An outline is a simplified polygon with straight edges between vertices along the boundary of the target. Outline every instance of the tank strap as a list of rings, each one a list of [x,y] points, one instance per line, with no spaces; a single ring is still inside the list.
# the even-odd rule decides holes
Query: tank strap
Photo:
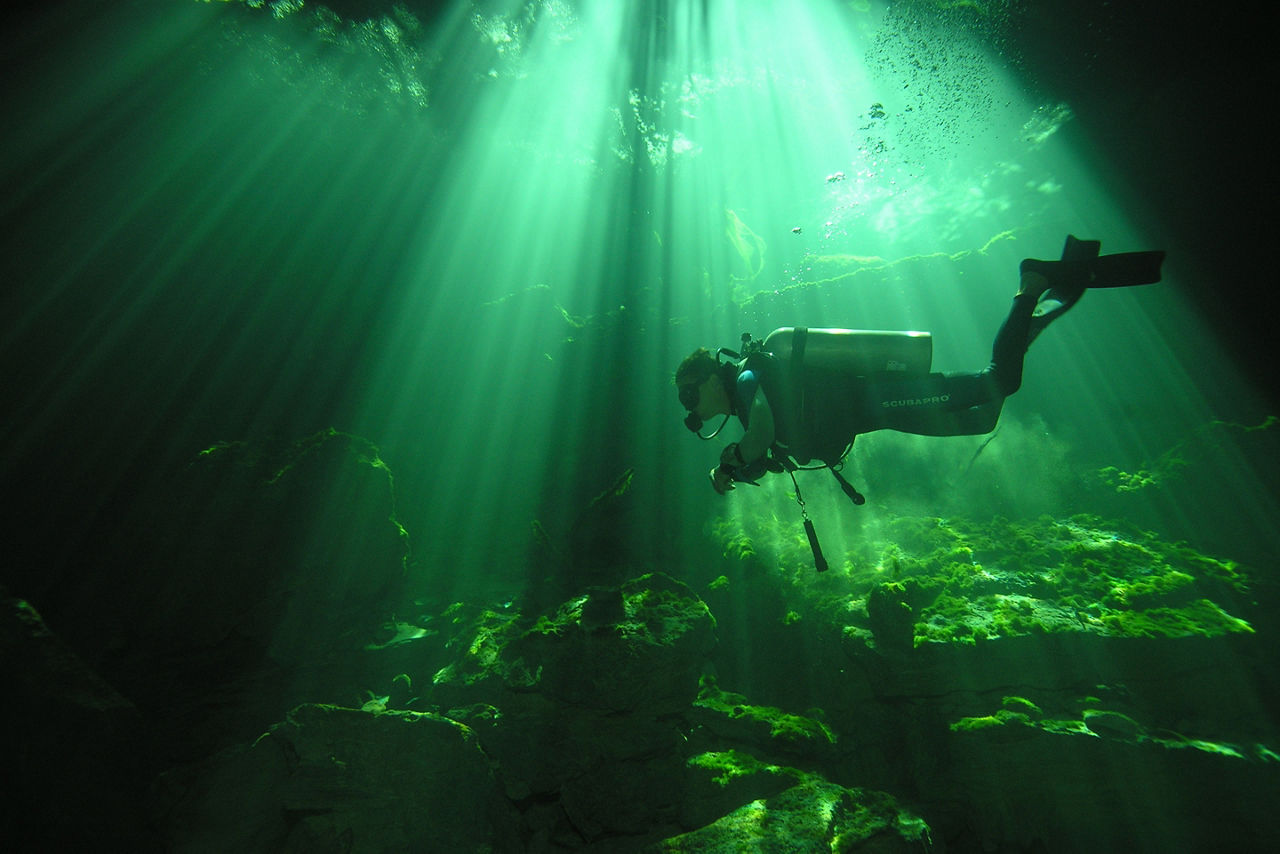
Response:
[[[795,423],[794,428],[799,434],[805,421],[806,405],[806,384],[803,377],[804,359],[808,331],[808,327],[794,327],[791,344],[791,352],[789,366],[789,376],[795,403]],[[807,445],[807,434],[804,439]]]
[[[798,378],[803,368],[803,359],[807,341],[808,327],[794,327],[791,344],[790,368],[793,377]]]

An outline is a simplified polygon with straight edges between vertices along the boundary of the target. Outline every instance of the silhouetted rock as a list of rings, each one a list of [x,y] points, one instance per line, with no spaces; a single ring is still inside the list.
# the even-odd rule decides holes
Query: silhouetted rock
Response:
[[[164,796],[170,801],[165,828],[169,850],[261,852],[519,851],[515,808],[501,795],[488,760],[470,727],[434,714],[386,711],[375,712],[318,705],[302,705],[250,746],[234,749],[197,768],[167,775],[163,782]]]
[[[12,742],[6,758],[7,806],[4,835],[8,850],[58,849],[97,845],[106,835],[132,850],[147,851],[149,844],[141,807],[141,795],[148,782],[144,763],[133,755],[146,730],[137,708],[84,662],[69,646],[50,630],[32,604],[0,587],[0,680],[5,698],[0,705],[0,726]]]

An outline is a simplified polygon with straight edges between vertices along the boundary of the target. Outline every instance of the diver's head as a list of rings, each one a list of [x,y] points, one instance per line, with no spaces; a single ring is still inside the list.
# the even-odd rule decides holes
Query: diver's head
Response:
[[[706,348],[700,348],[685,359],[676,371],[675,380],[680,402],[689,413],[684,423],[692,432],[699,432],[704,421],[715,415],[721,414],[727,416],[731,414],[732,406],[729,390],[728,371],[735,371],[732,365],[722,365]]]

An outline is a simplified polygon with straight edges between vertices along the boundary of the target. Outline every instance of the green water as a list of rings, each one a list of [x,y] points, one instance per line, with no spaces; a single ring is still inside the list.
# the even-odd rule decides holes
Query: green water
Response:
[[[685,433],[670,377],[681,356],[786,325],[931,330],[936,371],[983,367],[1024,257],[1056,258],[1066,233],[1104,240],[1104,252],[1167,248],[1166,281],[1152,287],[1094,292],[1036,343],[994,441],[873,435],[859,441],[849,470],[870,501],[856,510],[813,474],[811,508],[836,553],[885,512],[1025,518],[1087,511],[1118,515],[1222,555],[1259,564],[1277,554],[1275,473],[1251,444],[1270,406],[1234,335],[1202,316],[1213,247],[1181,240],[1211,217],[1201,175],[1177,171],[1202,144],[1184,129],[1148,153],[1170,164],[1158,182],[1125,174],[1124,121],[1142,134],[1176,98],[1139,67],[1111,100],[1097,96],[1125,56],[1133,24],[1102,8],[1086,27],[1094,40],[1077,51],[1046,38],[1051,7],[1004,3],[548,3],[411,6],[146,2],[82,8],[70,4],[11,28],[10,132],[4,142],[5,373],[12,385],[5,425],[5,477],[32,497],[10,521],[23,551],[56,568],[73,561],[77,542],[141,490],[216,441],[300,437],[331,426],[372,440],[396,476],[399,516],[414,540],[414,578],[438,591],[500,596],[538,582],[526,566],[534,519],[563,543],[580,510],[630,469],[633,507],[616,527],[613,558],[632,568],[663,567],[677,575],[720,551],[714,525],[767,512],[799,521],[784,481],[718,498],[705,482],[720,447]],[[1097,478],[1105,468],[1164,479],[1123,495]],[[1210,480],[1177,480],[1185,458]],[[1194,203],[1170,207],[1181,182]]]
[[[725,689],[795,710],[826,702],[826,623],[862,632],[869,597],[945,592],[914,628],[916,640],[952,641],[983,663],[976,640],[1039,632],[1023,590],[1056,573],[1051,630],[1103,636],[1208,634],[1267,637],[1280,543],[1280,458],[1268,316],[1250,301],[1269,289],[1270,150],[1252,125],[1261,94],[1241,21],[1139,3],[946,2],[681,0],[310,4],[141,0],[47,5],[38,15],[7,15],[0,170],[0,373],[3,377],[4,586],[31,601],[87,658],[130,662],[130,621],[172,627],[181,617],[146,620],[134,587],[199,588],[149,549],[135,509],[189,478],[203,449],[232,450],[246,458],[334,428],[394,475],[396,519],[410,540],[407,595],[421,611],[387,617],[408,630],[465,610],[533,616],[585,588],[659,570],[685,582],[714,607]],[[882,433],[859,437],[845,473],[868,499],[855,508],[823,472],[798,477],[833,571],[816,576],[791,482],[778,476],[718,497],[706,477],[737,425],[707,444],[686,432],[671,376],[685,354],[791,326],[931,331],[934,371],[981,370],[1016,287],[1021,258],[1057,258],[1067,234],[1103,240],[1103,252],[1167,249],[1163,283],[1093,292],[1037,340],[993,436],[932,438]],[[1220,662],[1250,738],[1275,727],[1266,656],[1249,646],[1248,660]],[[344,495],[335,495],[295,553],[311,555],[338,541]],[[1202,623],[1183,632],[1183,614],[1133,604],[1188,600],[1196,572],[1217,585],[1188,611]],[[101,563],[116,538],[142,547],[147,569]],[[1005,697],[1004,714],[962,718],[961,729],[999,724],[1031,701]],[[1021,662],[1030,672],[1087,671],[1046,657]],[[963,610],[966,596],[997,602],[981,615]],[[187,542],[171,519],[158,543]],[[363,494],[382,496],[381,470]],[[908,653],[913,626],[894,635]]]
[[[553,3],[343,10],[348,17],[302,4],[146,3],[68,12],[15,32],[24,85],[12,95],[17,131],[6,140],[5,261],[12,293],[4,350],[10,376],[25,377],[6,428],[11,469],[32,478],[40,457],[84,454],[88,462],[59,474],[83,516],[128,494],[129,484],[213,441],[259,436],[296,437],[330,425],[371,438],[394,469],[425,573],[474,579],[478,572],[517,582],[530,519],[556,529],[628,467],[648,509],[621,531],[637,562],[676,560],[703,537],[707,518],[748,502],[711,495],[703,476],[718,452],[685,436],[668,376],[684,353],[786,325],[931,330],[935,370],[978,370],[1027,256],[1055,258],[1066,232],[1104,240],[1104,251],[1170,249],[1163,285],[1092,294],[1029,354],[1023,390],[1006,406],[1000,435],[970,476],[992,489],[955,482],[979,441],[867,437],[854,457],[875,509],[903,492],[937,515],[998,499],[997,513],[1061,513],[1072,508],[1069,468],[1139,470],[1215,418],[1257,424],[1267,407],[1187,301],[1204,247],[1169,245],[1178,225],[1120,180],[1062,92],[1043,84],[1011,36],[1035,27],[1036,11],[999,4],[605,4]],[[1234,539],[1270,530],[1275,496],[1222,446]],[[1171,489],[1154,512],[1183,536],[1217,506]],[[874,465],[874,458],[905,442],[913,464]]]

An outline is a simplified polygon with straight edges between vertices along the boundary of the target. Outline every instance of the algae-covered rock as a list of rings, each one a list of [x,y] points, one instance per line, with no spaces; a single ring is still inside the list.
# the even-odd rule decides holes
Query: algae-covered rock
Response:
[[[803,782],[809,776],[796,769],[759,760],[749,752],[731,749],[704,752],[689,758],[686,763],[684,791],[680,806],[679,821],[685,827],[698,828],[709,824],[741,806],[756,800],[772,796]]]
[[[867,851],[886,852],[917,852],[927,845],[931,834],[924,820],[902,808],[892,796],[879,792],[847,788],[812,777],[777,794],[752,801],[703,828],[663,840],[643,850],[648,854],[730,854],[788,852],[795,854]]]
[[[1105,637],[1211,637],[1252,632],[1252,627],[1238,612],[1249,600],[1249,577],[1234,561],[1206,556],[1181,543],[1170,543],[1131,525],[1083,515],[1060,521],[1046,517],[1019,524],[999,517],[988,521],[886,515],[874,528],[875,535],[856,539],[842,561],[828,553],[829,562],[844,569],[827,574],[820,582],[797,580],[798,594],[815,600],[820,610],[842,614],[851,633],[870,632],[879,650],[898,653],[927,643],[963,643],[1031,635],[1083,633]],[[746,536],[757,545],[780,539],[781,533],[756,529],[777,522],[746,517],[715,528],[727,547]],[[797,547],[783,539],[777,549],[785,564]]]
[[[474,688],[487,693],[488,701],[499,705],[504,691],[535,691],[569,704],[616,712],[644,709],[657,715],[685,709],[697,695],[699,675],[715,642],[715,621],[705,603],[686,585],[662,573],[650,573],[613,589],[599,588],[567,602],[526,629],[511,621],[496,619],[479,626],[459,662],[436,673],[434,699],[447,706],[475,702]]]
[[[617,622],[600,624],[584,618],[582,607],[593,602],[590,595],[523,637],[519,647],[521,654],[543,666],[543,688],[563,701],[617,712],[643,707],[653,713],[673,712],[685,708],[698,692],[698,677],[715,642],[715,621],[705,603],[685,584],[658,572],[625,583],[620,590],[623,615]]]
[[[713,679],[704,676],[701,691],[690,712],[690,720],[706,732],[699,734],[700,741],[744,747],[759,755],[814,759],[830,756],[836,743],[835,735],[827,725],[815,718],[788,713],[773,707],[749,704],[744,696],[720,690]]]
[[[1146,850],[1213,850],[1216,828],[1241,827],[1256,847],[1278,836],[1278,823],[1258,795],[1279,785],[1272,692],[1274,660],[1265,632],[1270,622],[1258,603],[1268,592],[1265,575],[1253,583],[1242,567],[1124,523],[1083,516],[1022,522],[880,515],[843,542],[833,534],[826,549],[831,571],[814,574],[806,544],[777,532],[779,516],[740,514],[714,529],[728,544],[747,537],[754,545],[750,566],[729,549],[720,568],[736,585],[755,585],[734,601],[752,603],[751,626],[772,627],[784,611],[803,613],[804,638],[773,628],[769,640],[787,647],[732,675],[755,698],[785,698],[797,708],[820,707],[840,746],[819,760],[826,778],[866,786],[924,805],[936,835],[963,848],[1053,851],[1115,850],[1116,840],[1142,839]],[[716,736],[743,751],[757,752],[765,740],[747,744],[727,729]],[[741,631],[732,612],[719,613],[727,638]]]
[[[1021,526],[999,519],[985,525],[951,525],[966,545],[965,559],[935,567],[945,584],[934,601],[922,609],[916,629],[920,641],[971,641],[976,637],[996,638],[1042,633],[1085,633],[1113,637],[1216,635],[1252,632],[1247,622],[1230,615],[1216,600],[1235,604],[1247,589],[1247,578],[1233,562],[1216,560],[1178,544],[1165,543],[1151,533],[1081,515],[1065,521],[1045,519]]]
[[[887,650],[905,650],[912,648],[916,615],[907,600],[907,595],[903,585],[898,582],[888,582],[873,588],[867,598],[866,610],[871,631],[878,645]]]
[[[613,587],[594,587],[536,618],[481,609],[456,608],[453,615],[462,620],[447,642],[458,652],[455,660],[435,674],[428,699],[445,713],[474,726],[508,797],[528,804],[529,834],[547,843],[566,838],[594,841],[619,837],[652,838],[661,828],[679,829],[680,800],[671,794],[684,769],[685,713],[697,697],[699,676],[715,643],[715,622],[704,602],[686,585],[662,573],[651,573]]]
[[[168,775],[164,782],[165,795],[171,802],[165,827],[170,851],[302,852],[374,852],[422,850],[472,852],[519,849],[516,813],[500,792],[489,762],[470,728],[441,716],[409,712],[374,713],[330,706],[303,705],[247,748],[232,749],[198,768]]]
[[[1119,850],[1120,846],[1149,850],[1220,850],[1229,838],[1231,850],[1259,850],[1278,838],[1280,827],[1272,802],[1280,780],[1280,766],[1273,751],[1258,743],[1197,739],[1153,724],[1141,708],[1115,697],[1074,697],[1063,691],[1039,716],[1024,699],[1005,697],[1002,708],[951,722],[947,748],[948,774],[919,777],[922,799],[943,807],[940,823],[981,827],[988,838],[998,836],[1017,850],[1084,851]],[[957,792],[972,793],[961,802],[954,797]],[[1122,843],[1140,836],[1141,842]]]

